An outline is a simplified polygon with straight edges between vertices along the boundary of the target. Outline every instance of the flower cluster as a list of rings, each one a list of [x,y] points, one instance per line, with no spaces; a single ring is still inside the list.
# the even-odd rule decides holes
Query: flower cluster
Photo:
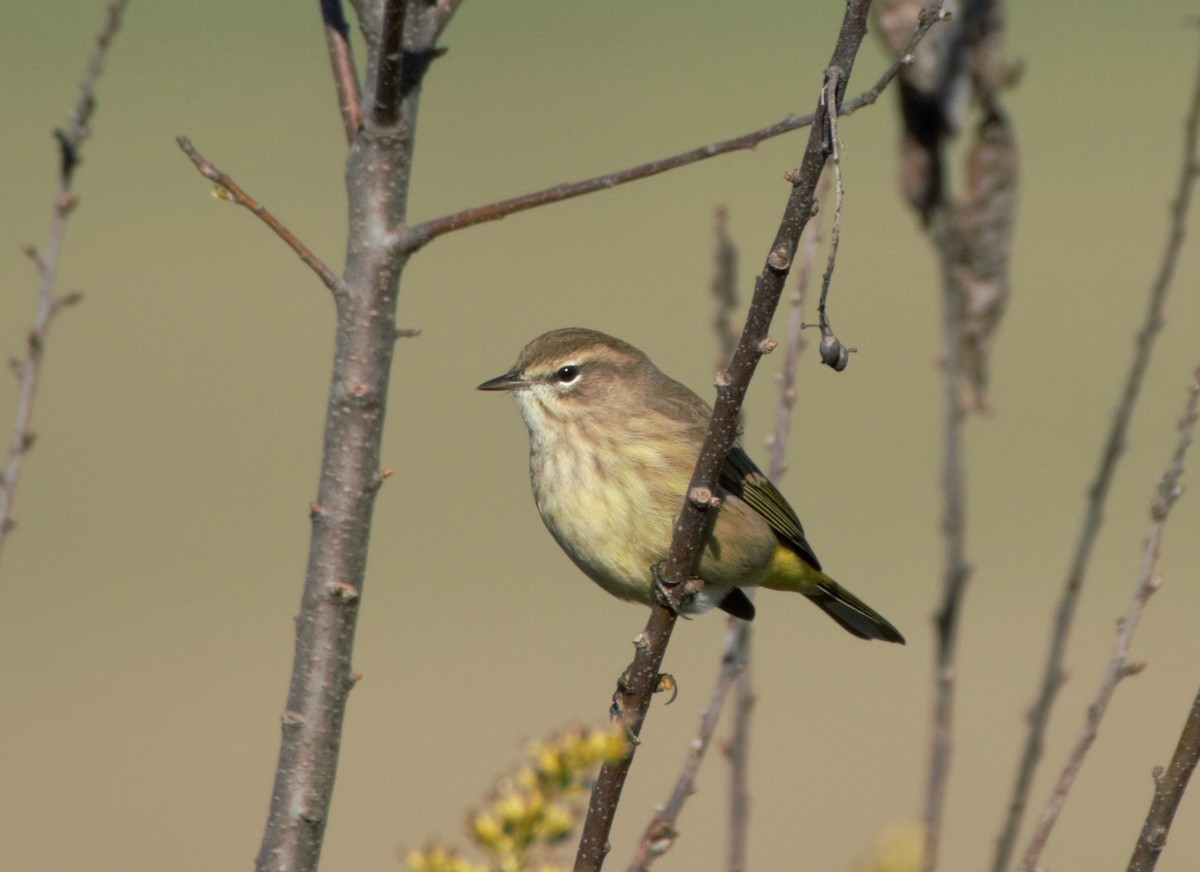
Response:
[[[618,727],[612,730],[570,729],[548,740],[532,743],[528,762],[515,775],[500,781],[485,804],[469,816],[467,829],[472,841],[488,855],[490,862],[484,865],[474,864],[441,846],[409,853],[407,862],[412,872],[558,872],[559,867],[538,861],[538,856],[571,836],[579,817],[580,798],[589,786],[592,773],[601,764],[619,759],[629,751],[624,730]]]

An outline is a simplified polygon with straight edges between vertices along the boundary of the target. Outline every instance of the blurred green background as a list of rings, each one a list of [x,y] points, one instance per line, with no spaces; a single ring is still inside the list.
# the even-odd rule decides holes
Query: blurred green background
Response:
[[[315,3],[135,3],[107,63],[62,262],[61,287],[87,297],[55,323],[12,535],[0,571],[0,865],[17,871],[246,869],[257,850],[274,770],[315,487],[334,320],[328,292],[250,215],[216,200],[173,141],[183,133],[339,270],[344,246],[343,142]],[[600,723],[645,612],[606,597],[571,566],[541,526],[528,491],[525,432],[511,401],[472,390],[508,367],[528,338],[559,325],[599,327],[645,348],[662,368],[707,394],[714,370],[709,306],[714,206],[728,205],[747,299],[787,195],[782,173],[798,161],[805,133],[740,154],[449,236],[417,255],[404,276],[398,321],[424,331],[398,348],[383,461],[397,470],[380,494],[355,661],[364,678],[352,695],[323,869],[389,870],[432,836],[461,843],[464,814],[536,737],[571,722]],[[1009,47],[1027,74],[1007,99],[1020,144],[1023,175],[1010,307],[992,360],[994,415],[968,424],[970,584],[963,621],[955,736],[942,869],[981,869],[990,858],[1090,479],[1161,251],[1178,170],[1183,112],[1196,64],[1193,3],[1013,3]],[[927,759],[933,612],[940,590],[938,304],[934,258],[896,192],[894,103],[889,98],[842,124],[847,201],[831,310],[841,338],[861,350],[840,376],[804,357],[786,491],[828,570],[906,631],[908,648],[858,643],[797,597],[765,593],[756,626],[751,866],[758,869],[851,869],[887,825],[919,813]],[[414,221],[676,152],[812,109],[843,4],[674,2],[597,4],[469,1],[449,28],[423,95],[410,213]],[[1151,797],[1151,767],[1167,761],[1200,678],[1200,503],[1187,493],[1172,515],[1160,566],[1165,585],[1150,603],[1132,653],[1149,668],[1122,685],[1044,858],[1047,869],[1123,868]],[[17,247],[45,239],[57,155],[50,131],[63,122],[104,10],[97,0],[6,4],[0,17],[0,351],[18,355],[33,312],[34,272]],[[1138,568],[1153,488],[1170,455],[1190,373],[1200,354],[1200,260],[1193,244],[1180,271],[1070,642],[1069,669],[1032,803],[1039,811],[1096,689]],[[622,868],[655,804],[664,801],[707,700],[726,624],[714,616],[680,625],[665,664],[682,685],[679,702],[652,710],[614,833],[613,868]],[[722,868],[726,766],[714,752],[662,870]],[[1200,846],[1200,798],[1185,801],[1160,870],[1194,869]],[[770,357],[750,395],[745,442],[758,457],[775,413]],[[865,44],[848,93],[864,90],[888,62],[874,36]],[[7,440],[16,390],[0,380],[0,424]]]

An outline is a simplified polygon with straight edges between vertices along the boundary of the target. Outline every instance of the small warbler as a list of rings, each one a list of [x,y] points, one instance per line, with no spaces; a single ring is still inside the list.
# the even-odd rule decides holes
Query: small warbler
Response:
[[[580,569],[607,591],[622,599],[652,604],[656,601],[656,569],[668,557],[674,526],[709,423],[712,408],[691,390],[661,372],[642,351],[616,338],[588,329],[568,328],[548,332],[526,345],[511,371],[478,385],[480,390],[513,392],[529,431],[531,481],[536,506],[554,538]],[[845,629],[857,637],[902,643],[906,640],[890,622],[823,573],[792,507],[739,446],[733,447],[720,474],[716,493],[720,501],[711,518],[696,573],[704,586],[679,606],[684,613],[702,612],[714,606],[747,621],[754,617],[754,605],[739,588],[756,586],[802,593]]]

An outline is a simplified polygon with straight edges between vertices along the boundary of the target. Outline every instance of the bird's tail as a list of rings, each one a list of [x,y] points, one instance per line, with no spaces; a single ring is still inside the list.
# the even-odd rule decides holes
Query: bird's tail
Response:
[[[881,640],[905,645],[905,638],[890,622],[864,602],[833,580],[822,574],[822,579],[810,586],[806,585],[802,592],[830,617],[850,633],[861,638]]]
[[[903,635],[884,617],[802,557],[797,552],[781,543],[777,547],[769,576],[759,584],[771,589],[801,592],[847,631],[860,638],[881,640],[902,644],[906,643]]]

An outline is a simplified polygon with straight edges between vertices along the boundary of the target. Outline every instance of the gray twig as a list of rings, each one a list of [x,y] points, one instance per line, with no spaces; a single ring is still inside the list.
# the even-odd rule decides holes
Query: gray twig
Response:
[[[1185,457],[1191,442],[1197,415],[1197,400],[1200,395],[1200,366],[1193,373],[1184,414],[1178,426],[1178,438],[1173,456],[1162,476],[1151,509],[1151,522],[1131,603],[1125,616],[1119,621],[1116,641],[1098,692],[1087,712],[1085,722],[1036,827],[1019,867],[1020,872],[1032,872],[1051,833],[1076,777],[1097,734],[1099,726],[1119,682],[1142,671],[1144,663],[1129,663],[1126,659],[1134,631],[1147,601],[1160,585],[1160,579],[1154,575],[1166,523],[1170,510],[1182,492],[1180,482]]]
[[[119,30],[128,0],[117,0],[108,5],[106,20],[98,35],[66,124],[55,132],[60,158],[57,188],[53,202],[51,224],[44,248],[40,251],[28,245],[23,249],[35,265],[38,277],[35,317],[27,336],[24,356],[10,362],[19,383],[17,409],[9,443],[7,459],[0,481],[0,556],[3,552],[8,535],[16,525],[14,510],[15,492],[24,459],[35,440],[32,418],[50,326],[62,309],[81,300],[82,294],[71,292],[60,295],[56,293],[57,272],[68,220],[78,202],[71,190],[74,174],[80,163],[82,143],[90,133],[90,124],[96,105],[95,91],[109,46]]]
[[[1068,637],[1093,549],[1101,527],[1107,495],[1126,442],[1126,436],[1156,338],[1163,323],[1166,298],[1183,245],[1187,217],[1196,178],[1200,171],[1200,72],[1198,68],[1187,119],[1181,171],[1171,211],[1170,229],[1157,275],[1150,288],[1146,312],[1137,337],[1135,351],[1087,499],[1082,526],[1056,614],[1040,688],[1028,714],[1029,729],[1018,766],[1008,814],[998,841],[991,872],[1005,872],[1042,753],[1052,705],[1064,680],[1064,662]]]

